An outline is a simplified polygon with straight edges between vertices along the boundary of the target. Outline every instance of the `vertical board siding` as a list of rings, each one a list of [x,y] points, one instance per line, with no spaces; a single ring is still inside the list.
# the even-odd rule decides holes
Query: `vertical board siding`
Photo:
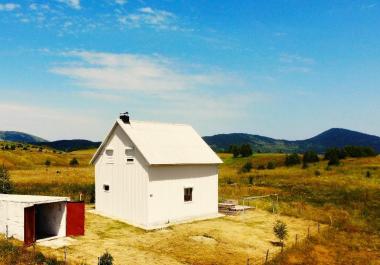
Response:
[[[127,147],[134,147],[128,136],[124,133],[120,127],[116,127],[114,132],[105,145],[100,156],[95,163],[96,187],[96,210],[109,216],[125,220],[130,223],[145,226],[147,222],[147,188],[148,184],[147,163],[138,150],[134,149],[134,163],[127,163],[125,151]],[[108,163],[104,153],[106,149],[112,149],[114,158],[112,164]],[[103,184],[110,184],[110,192],[103,191]]]
[[[214,215],[218,213],[218,171],[216,165],[192,165],[187,166],[155,166],[150,169],[149,195],[153,196],[149,198],[149,213],[148,220],[149,226],[158,226],[167,223],[200,217]],[[184,202],[184,188],[192,187],[193,191],[192,202]]]

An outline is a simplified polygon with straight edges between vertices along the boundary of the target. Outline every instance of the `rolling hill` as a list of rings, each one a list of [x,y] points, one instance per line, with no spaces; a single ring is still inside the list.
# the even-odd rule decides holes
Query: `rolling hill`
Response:
[[[63,151],[68,152],[79,150],[91,149],[96,148],[100,146],[101,142],[95,142],[87,140],[79,139],[74,139],[72,140],[61,140],[48,142],[36,143],[32,143],[35,145],[44,146]]]
[[[203,137],[204,140],[215,150],[227,150],[231,144],[235,144],[239,145],[249,143],[254,151],[267,152],[271,153],[276,152],[302,152],[306,150],[312,149],[318,152],[323,152],[330,147],[342,147],[347,145],[368,146],[373,147],[378,152],[380,152],[380,137],[354,131],[338,128],[333,128],[309,139],[292,141],[275,139],[258,135],[247,134],[241,133],[221,134]]]
[[[245,144],[250,144],[252,148],[255,152],[262,152],[271,153],[282,152],[286,153],[295,152],[302,152],[311,149],[321,153],[330,147],[342,147],[347,145],[366,146],[373,147],[376,151],[380,153],[380,137],[350,130],[338,128],[332,128],[314,137],[304,140],[297,140],[293,141],[276,139],[258,135],[241,133],[219,134],[211,136],[206,136],[202,138],[216,151],[224,150],[228,150],[229,146],[234,144],[238,145]],[[31,143],[35,145],[44,146],[67,152],[85,149],[97,148],[101,143],[87,140],[79,139],[68,140],[48,141],[36,136],[20,132],[10,131],[0,131],[0,140],[27,143]]]
[[[13,131],[0,131],[0,141],[20,142],[25,143],[38,143],[47,142],[47,140],[41,138],[33,135],[21,132]]]
[[[66,140],[48,141],[42,138],[29,134],[21,132],[13,131],[0,131],[0,141],[14,142],[23,143],[27,143],[39,146],[43,146],[48,147],[59,150],[68,152],[73,151],[85,149],[89,149],[96,148],[100,145],[100,142],[95,142],[87,140],[80,139]]]

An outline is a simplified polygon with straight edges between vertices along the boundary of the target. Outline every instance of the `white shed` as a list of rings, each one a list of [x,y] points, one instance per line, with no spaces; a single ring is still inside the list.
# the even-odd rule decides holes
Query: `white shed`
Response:
[[[60,237],[80,235],[84,234],[84,202],[70,202],[69,198],[65,197],[41,196],[22,195],[4,194],[0,194],[0,233],[4,234],[9,237],[13,237],[20,240],[24,241],[25,245],[29,245],[40,240]]]
[[[129,120],[129,115],[123,114],[115,123],[113,127],[93,157],[91,163],[95,165],[95,175],[96,211],[104,215],[115,218],[145,229],[152,229],[162,227],[174,222],[215,217],[218,213],[218,164],[223,163],[191,126],[182,124],[171,124]]]

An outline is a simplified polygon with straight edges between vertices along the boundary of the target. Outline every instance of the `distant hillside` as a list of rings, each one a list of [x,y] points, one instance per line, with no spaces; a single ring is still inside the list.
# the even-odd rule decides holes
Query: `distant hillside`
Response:
[[[89,149],[96,148],[100,145],[100,142],[95,142],[87,140],[77,139],[72,140],[68,140],[48,141],[39,137],[25,133],[21,132],[13,131],[0,131],[0,141],[16,142],[23,143],[28,143],[40,146],[44,146],[53,148],[59,150],[68,152],[73,151],[85,149]]]
[[[215,150],[227,150],[231,144],[236,144],[240,145],[246,143],[250,144],[254,151],[268,152],[272,153],[277,152],[285,152],[287,153],[296,151],[301,152],[310,149],[316,150],[318,152],[323,152],[330,147],[342,147],[347,145],[368,146],[373,147],[378,152],[380,152],[380,137],[349,130],[345,129],[333,128],[322,133],[310,139],[294,141],[281,140],[255,135],[239,133],[224,134],[220,134],[212,136],[207,136],[202,138]]]
[[[96,148],[100,146],[101,142],[95,142],[87,140],[77,139],[73,139],[75,140],[61,140],[49,142],[37,143],[33,143],[36,145],[51,147],[52,148],[63,151],[68,152],[79,150],[89,149]]]
[[[33,135],[15,131],[0,131],[0,141],[6,141],[17,142],[26,143],[37,142],[35,143],[47,142],[47,140],[41,138]]]

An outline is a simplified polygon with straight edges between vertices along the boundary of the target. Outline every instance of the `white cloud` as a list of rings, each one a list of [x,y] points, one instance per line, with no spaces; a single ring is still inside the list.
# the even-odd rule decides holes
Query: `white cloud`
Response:
[[[296,54],[290,54],[284,53],[280,55],[280,62],[285,63],[293,64],[294,63],[309,64],[313,64],[315,63],[314,59],[306,57],[303,57]]]
[[[99,139],[99,135],[94,133],[94,128],[97,128],[102,121],[94,114],[95,110],[87,110],[81,109],[81,112],[60,109],[33,105],[29,105],[13,102],[0,102],[0,120],[2,121],[1,126],[3,130],[15,130],[33,134],[49,140],[66,139],[75,139],[82,138]]]
[[[176,24],[176,17],[173,13],[163,10],[154,9],[150,7],[145,7],[137,10],[137,12],[133,13],[123,16],[119,16],[119,22],[124,25],[134,28],[138,28],[144,26],[148,26],[157,29],[175,30],[179,30],[179,28]]]
[[[233,77],[228,77],[226,73],[214,71],[195,71],[189,67],[167,58],[159,56],[151,56],[131,54],[119,54],[81,51],[74,51],[63,54],[66,56],[76,58],[72,63],[51,68],[51,72],[68,77],[76,81],[79,86],[88,89],[115,90],[124,91],[139,91],[149,93],[165,93],[169,91],[173,91],[202,88],[207,87],[216,87],[223,84],[230,83],[237,84],[236,80],[232,81]]]
[[[12,11],[20,8],[20,5],[19,4],[11,3],[3,3],[5,4],[0,4],[0,11]]]
[[[74,9],[78,9],[77,10],[81,9],[80,0],[58,0],[59,2],[64,3]]]
[[[123,5],[127,3],[127,0],[115,0],[115,3],[119,5]]]
[[[279,72],[286,73],[308,73],[312,72],[312,65],[316,64],[313,58],[305,57],[296,54],[292,54],[284,53],[279,56],[279,60],[282,65],[279,68]]]

